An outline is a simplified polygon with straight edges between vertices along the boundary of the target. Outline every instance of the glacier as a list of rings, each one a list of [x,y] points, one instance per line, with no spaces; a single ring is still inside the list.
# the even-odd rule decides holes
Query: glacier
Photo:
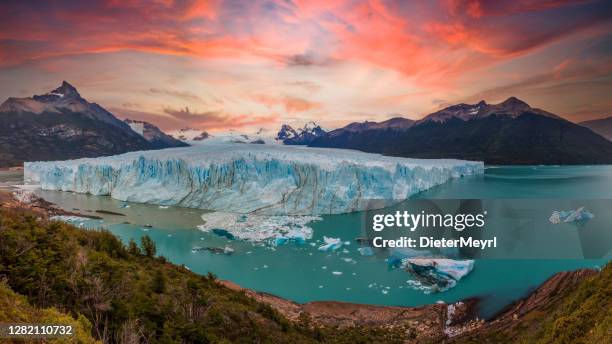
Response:
[[[314,215],[344,213],[366,209],[370,200],[403,200],[414,194],[462,176],[483,174],[483,163],[450,159],[416,159],[391,157],[342,149],[316,148],[300,146],[264,145],[229,143],[209,143],[180,148],[133,152],[112,156],[61,161],[24,162],[24,179],[31,184],[40,184],[41,189],[104,195],[123,201],[187,207],[218,211],[272,215]]]

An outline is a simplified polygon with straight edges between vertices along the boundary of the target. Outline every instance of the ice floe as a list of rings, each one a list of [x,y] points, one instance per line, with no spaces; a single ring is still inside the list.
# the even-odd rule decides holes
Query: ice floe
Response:
[[[308,225],[312,222],[322,220],[317,216],[273,216],[246,214],[239,214],[219,212],[209,212],[201,216],[204,223],[196,227],[202,231],[209,232],[231,239],[235,238],[255,242],[262,242],[269,241],[276,245],[280,245],[285,244],[289,241],[294,241],[298,243],[302,243],[312,238],[312,228]]]
[[[554,211],[550,216],[549,220],[552,224],[569,223],[583,224],[594,218],[594,215],[583,207],[574,210],[558,211]]]

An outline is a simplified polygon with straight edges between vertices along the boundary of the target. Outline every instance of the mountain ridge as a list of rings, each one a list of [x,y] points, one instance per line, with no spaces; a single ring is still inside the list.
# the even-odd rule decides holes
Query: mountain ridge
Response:
[[[612,141],[612,116],[608,116],[608,117],[580,122],[577,124],[588,128],[607,139]]]
[[[371,129],[335,137],[329,134],[316,138],[310,145],[316,147],[345,148],[389,155],[416,158],[451,158],[483,161],[488,164],[612,164],[612,143],[589,129],[573,123],[549,112],[532,107],[514,96],[498,104],[488,104],[483,101],[476,104],[457,104],[429,114],[405,130]]]
[[[77,89],[64,80],[61,85],[48,93],[22,98],[10,97],[0,105],[0,167],[17,166],[26,161],[37,161],[60,160],[118,154],[130,151],[170,147],[163,143],[153,144],[131,128],[129,124],[117,118],[98,104],[89,102],[81,97]]]

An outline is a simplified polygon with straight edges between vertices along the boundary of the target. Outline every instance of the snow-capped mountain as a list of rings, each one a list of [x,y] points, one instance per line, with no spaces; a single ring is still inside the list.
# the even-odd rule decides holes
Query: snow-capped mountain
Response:
[[[296,130],[289,125],[285,124],[283,125],[277,134],[276,140],[291,145],[304,145],[308,144],[317,138],[327,133],[319,125],[311,121],[307,123],[303,127]]]
[[[125,129],[127,128],[126,124],[107,111],[96,103],[90,103],[80,96],[76,88],[65,81],[59,87],[45,94],[24,98],[8,98],[0,107],[0,113],[21,113],[40,114],[47,113],[64,114],[77,113],[84,117],[103,122]]]
[[[494,114],[501,116],[512,118],[516,118],[526,112],[559,119],[560,117],[540,109],[530,107],[527,103],[515,97],[511,97],[506,100],[498,104],[488,104],[483,100],[476,104],[466,104],[462,103],[445,108],[439,111],[435,112],[416,122],[415,125],[430,121],[439,123],[443,123],[452,118],[454,118],[466,121],[485,118]]]
[[[256,144],[275,144],[280,143],[275,140],[273,135],[267,130],[263,128],[258,129],[255,133],[236,131],[238,130],[230,130],[223,132],[215,132],[214,134],[210,134],[206,131],[199,130],[191,128],[184,128],[170,133],[172,137],[194,144],[221,143],[233,143]]]
[[[183,141],[202,141],[207,139],[211,137],[209,133],[205,131],[200,130],[188,127],[168,133],[174,138]]]
[[[75,87],[64,81],[59,87],[45,94],[22,98],[10,98],[0,105],[0,166],[13,166],[21,164],[23,161],[54,160],[117,154],[129,151],[159,148],[154,146],[142,136],[137,133],[126,123],[117,118],[98,104],[89,102],[82,97]]]
[[[157,127],[150,123],[145,121],[141,121],[126,119],[123,121],[128,124],[131,128],[134,131],[140,135],[146,140],[155,148],[182,147],[189,145],[166,134],[161,130]]]
[[[282,141],[297,138],[298,134],[292,127],[286,124],[283,124],[277,135],[276,139],[280,141]]]

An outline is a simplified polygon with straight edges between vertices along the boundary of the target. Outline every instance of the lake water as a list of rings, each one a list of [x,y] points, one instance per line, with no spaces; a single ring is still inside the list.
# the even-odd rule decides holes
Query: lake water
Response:
[[[386,305],[416,306],[440,301],[453,302],[470,297],[481,297],[480,316],[490,317],[514,300],[524,296],[556,272],[604,265],[610,258],[610,251],[599,259],[484,259],[476,261],[474,270],[451,289],[441,293],[427,293],[410,285],[413,279],[409,273],[398,269],[389,269],[385,260],[388,255],[383,252],[373,256],[361,256],[357,250],[359,246],[354,239],[361,235],[362,215],[357,213],[323,216],[321,221],[311,223],[314,233],[312,239],[303,244],[290,243],[282,247],[229,239],[196,229],[202,222],[202,210],[172,207],[166,208],[150,205],[132,204],[126,209],[124,203],[105,197],[39,190],[41,196],[69,210],[76,209],[84,213],[98,209],[120,212],[127,216],[103,215],[104,221],[92,220],[82,223],[83,227],[107,229],[125,241],[148,235],[156,242],[157,252],[177,264],[183,264],[194,272],[204,274],[210,271],[222,279],[227,279],[245,287],[270,293],[299,302],[329,300]],[[484,175],[455,180],[417,195],[413,199],[557,199],[570,201],[585,200],[612,199],[612,166],[567,166],[559,167],[523,166],[519,167],[488,167]],[[318,251],[324,235],[351,242],[334,253]],[[230,255],[203,250],[193,251],[193,247],[210,247],[223,248],[228,245],[235,251]],[[6,181],[6,175],[1,175],[0,182]]]

